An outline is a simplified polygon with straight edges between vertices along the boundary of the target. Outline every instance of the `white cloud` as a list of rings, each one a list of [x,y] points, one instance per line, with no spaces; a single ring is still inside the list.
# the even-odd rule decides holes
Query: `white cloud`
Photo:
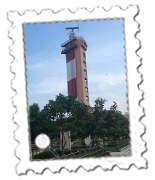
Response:
[[[37,85],[34,85],[32,88],[32,92],[30,89],[30,93],[37,94],[51,94],[51,96],[54,95],[54,96],[59,94],[60,93],[67,92],[67,86],[66,79],[65,77],[61,78],[63,77],[49,77],[51,78],[47,78],[45,79]]]
[[[64,66],[66,64],[64,60],[64,65],[62,62],[63,58],[61,59],[60,59],[57,57],[50,57],[46,58],[44,57],[40,57],[36,63],[35,62],[36,60],[35,59],[38,57],[34,57],[33,61],[34,59],[34,63],[32,62],[27,65],[28,70],[34,71],[40,69],[38,70],[50,69],[48,68],[52,69],[60,67],[63,65]]]
[[[125,74],[123,73],[115,73],[107,74],[107,75],[103,73],[91,73],[90,72],[88,81],[89,89],[90,105],[93,106],[94,106],[94,101],[99,97],[104,98],[108,101],[105,104],[105,108],[108,109],[113,105],[113,101],[116,101],[118,105],[118,109],[123,112],[125,112],[127,107],[126,101],[127,99],[126,94],[127,90],[126,87]]]
[[[121,73],[123,74],[118,74],[110,73],[112,74],[98,73],[90,73],[89,76],[89,90],[91,85],[92,86],[91,88],[95,87],[94,88],[97,90],[104,90],[106,87],[111,86],[117,85],[122,83],[126,83],[125,78],[125,74]],[[94,87],[94,83],[97,84],[97,88],[96,86]]]
[[[114,92],[110,92],[105,94],[103,93],[98,94],[98,97],[95,93],[95,95],[91,94],[90,97],[90,106],[94,107],[95,103],[94,101],[99,97],[100,97],[107,100],[105,104],[104,108],[108,110],[113,105],[113,101],[115,101],[116,102],[118,106],[118,110],[122,112],[123,113],[125,113],[127,110],[127,97],[124,95],[118,94]]]
[[[87,53],[87,58],[89,63],[95,63],[93,62],[100,64],[105,64],[110,63],[115,60],[115,61],[118,60],[123,59],[121,58],[125,59],[124,53],[123,52],[122,54],[124,48],[124,52],[125,52],[124,46],[123,48],[123,46],[124,44],[117,43],[111,42],[106,43],[108,44],[96,44],[88,48]],[[97,58],[98,57],[100,58]]]

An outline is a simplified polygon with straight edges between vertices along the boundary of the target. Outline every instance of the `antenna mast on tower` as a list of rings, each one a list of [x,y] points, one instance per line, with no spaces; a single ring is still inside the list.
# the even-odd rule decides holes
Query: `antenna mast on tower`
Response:
[[[66,31],[68,29],[72,29],[72,31],[75,29],[79,29],[79,27],[68,27],[67,29],[66,27]]]
[[[76,35],[74,31],[73,30],[75,29],[79,29],[79,27],[67,27],[66,30],[70,29],[73,31],[70,31],[69,38],[71,39],[75,37],[76,37]]]
[[[78,22],[78,37],[79,35],[79,20]]]

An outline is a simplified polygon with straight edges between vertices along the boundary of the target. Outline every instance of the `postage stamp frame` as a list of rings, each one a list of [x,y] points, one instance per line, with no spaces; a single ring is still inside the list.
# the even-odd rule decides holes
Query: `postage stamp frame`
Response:
[[[141,119],[144,115],[144,108],[140,106],[140,103],[143,99],[143,91],[139,87],[142,80],[142,74],[138,70],[141,64],[141,57],[136,53],[140,50],[141,42],[136,36],[140,30],[139,28],[140,24],[135,20],[139,13],[139,9],[137,5],[129,5],[125,10],[118,6],[113,6],[107,10],[102,7],[97,7],[90,11],[86,8],[78,8],[74,13],[69,9],[62,9],[56,12],[51,9],[45,9],[38,13],[34,10],[27,10],[22,14],[16,11],[8,11],[8,19],[12,24],[9,30],[9,38],[13,41],[9,48],[10,54],[14,60],[11,63],[11,73],[15,74],[11,82],[12,88],[15,92],[15,94],[12,99],[12,104],[15,109],[15,112],[13,116],[13,122],[17,124],[18,128],[14,132],[14,138],[19,144],[15,151],[15,156],[20,160],[16,167],[17,174],[26,174],[30,170],[38,174],[43,173],[45,169],[49,169],[52,173],[59,172],[63,168],[67,169],[69,172],[74,171],[81,167],[88,171],[100,166],[104,170],[112,170],[114,166],[118,166],[121,169],[129,169],[130,166],[134,164],[138,168],[146,168],[147,164],[147,160],[143,156],[143,154],[146,150],[146,143],[143,141],[142,136],[145,132],[145,125],[141,123]],[[128,107],[130,119],[130,132],[132,156],[128,157],[119,157],[79,159],[60,160],[32,161],[30,159],[31,154],[30,153],[29,131],[28,108],[27,82],[26,71],[26,62],[24,44],[24,30],[23,25],[26,23],[46,23],[71,21],[86,20],[114,19],[115,18],[123,18],[124,22],[125,49],[126,65],[127,96],[128,102]]]

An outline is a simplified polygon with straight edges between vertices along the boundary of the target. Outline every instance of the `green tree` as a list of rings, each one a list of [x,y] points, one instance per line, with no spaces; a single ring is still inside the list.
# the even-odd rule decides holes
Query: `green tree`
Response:
[[[93,128],[94,126],[94,135],[96,135],[99,139],[99,137],[103,137],[103,143],[105,147],[105,143],[104,139],[105,135],[107,132],[106,125],[106,121],[105,117],[106,109],[105,111],[104,107],[106,100],[101,98],[97,98],[95,101],[95,111],[93,113],[93,118],[94,122],[92,123],[94,123]],[[94,136],[93,137],[94,139]]]
[[[115,120],[113,118],[113,111],[111,110],[105,110],[104,119],[105,117],[106,124],[105,122],[105,127],[106,131],[105,136],[108,137],[108,144],[110,139],[112,136],[113,132],[115,129]]]
[[[40,112],[40,108],[38,104],[36,103],[35,103],[30,106],[29,107],[29,114],[30,124],[30,128],[31,140],[33,143],[35,138],[39,132],[39,120],[38,122]]]
[[[104,109],[104,107],[106,100],[98,97],[95,101],[94,113],[90,113],[90,107],[81,102],[77,101],[76,96],[65,96],[61,93],[55,97],[55,100],[49,100],[48,104],[45,105],[43,110],[40,111],[39,105],[35,103],[29,107],[30,126],[31,134],[31,140],[34,142],[35,137],[41,133],[45,133],[49,136],[51,140],[56,137],[60,137],[60,131],[62,135],[62,140],[61,144],[62,150],[62,155],[64,155],[64,151],[65,143],[63,142],[64,138],[64,131],[71,131],[71,136],[68,138],[77,138],[82,140],[91,135],[92,139],[103,137],[103,143],[105,147],[105,143],[104,136],[116,139],[124,136],[128,136],[129,132],[129,120],[117,110],[118,107],[116,102],[111,106],[109,110]]]
[[[72,130],[74,127],[74,131],[76,134],[75,138],[76,137],[77,137],[82,140],[87,137],[92,133],[90,129],[92,129],[93,124],[92,123],[92,114],[89,112],[90,106],[83,104],[85,103],[81,103],[78,101],[76,101],[73,105],[71,109],[71,115],[74,119],[75,120],[71,122],[73,123],[72,126]]]
[[[105,136],[111,137],[115,138],[113,139],[115,140],[128,134],[129,132],[129,124],[127,119],[121,112],[117,110],[118,106],[116,102],[114,102],[114,103],[110,108],[110,110],[107,110],[106,116],[107,124],[106,123],[107,127],[106,126],[107,130],[107,135]]]
[[[37,135],[41,134],[42,133],[43,133],[47,135],[48,135],[51,140],[56,136],[58,136],[59,132],[58,126],[57,126],[55,122],[50,120],[48,117],[48,115],[46,109],[46,105],[43,110],[40,111],[39,105],[35,103],[33,105],[29,106],[29,113],[30,123],[30,127],[31,141],[34,142]]]
[[[116,111],[118,106],[116,102],[114,101],[113,100],[114,104],[110,107],[110,110],[115,111]]]
[[[63,142],[64,138],[64,132],[67,130],[69,130],[68,126],[70,125],[70,121],[74,119],[71,115],[71,109],[73,105],[76,101],[76,96],[64,96],[64,95],[60,93],[60,94],[56,96],[55,101],[51,100],[49,100],[49,102],[45,107],[46,116],[48,120],[53,120],[59,128],[59,132],[61,132],[62,136],[62,140],[61,144],[62,150],[62,155],[64,155],[64,151],[65,143]]]
[[[120,137],[121,128],[120,123],[120,113],[118,111],[110,110],[108,112],[107,123],[108,121],[107,125],[108,123],[108,128],[107,128],[110,133],[110,136],[114,138],[114,140],[115,140]]]
[[[98,110],[99,111],[103,110],[105,102],[108,100],[104,99],[100,98],[102,97],[98,97],[95,101],[95,111]]]
[[[120,122],[121,130],[121,137],[128,137],[129,133],[129,122],[128,118],[127,118],[122,115],[121,116]]]
[[[110,110],[108,110],[104,109],[104,105],[106,101],[105,99],[99,98],[95,100],[95,110],[93,114],[93,122],[94,134],[98,137],[103,137],[103,143],[105,147],[105,142],[104,138],[105,136],[108,137],[108,143],[111,137],[112,138],[115,140],[121,137],[126,136],[129,134],[129,123],[127,119],[121,112],[117,110],[118,106],[116,102],[110,107]]]
[[[48,118],[49,117],[46,110],[46,105],[44,108],[40,113],[39,121],[40,123],[40,129],[41,133],[44,133],[50,137],[51,141],[55,138],[59,137],[59,128],[55,121]]]

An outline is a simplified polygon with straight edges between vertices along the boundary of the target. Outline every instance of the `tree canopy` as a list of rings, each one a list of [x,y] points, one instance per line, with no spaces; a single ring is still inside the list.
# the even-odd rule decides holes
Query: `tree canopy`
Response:
[[[60,131],[63,136],[65,131],[71,131],[71,138],[77,139],[81,139],[87,138],[90,134],[92,138],[98,137],[102,137],[104,142],[104,137],[107,137],[115,139],[126,136],[128,136],[129,132],[129,121],[127,117],[123,115],[120,111],[117,110],[118,106],[116,102],[111,106],[109,110],[104,109],[104,107],[106,100],[99,97],[95,101],[94,111],[90,113],[90,106],[84,104],[84,103],[77,101],[76,96],[65,96],[62,94],[60,94],[55,97],[55,100],[49,100],[48,105],[47,103],[41,111],[40,110],[39,105],[35,103],[30,106],[29,107],[30,128],[31,134],[31,141],[35,142],[34,141],[37,135],[44,133],[48,135],[51,139],[51,140],[55,137],[60,137]],[[64,149],[63,142],[63,137],[62,139],[62,154]]]

